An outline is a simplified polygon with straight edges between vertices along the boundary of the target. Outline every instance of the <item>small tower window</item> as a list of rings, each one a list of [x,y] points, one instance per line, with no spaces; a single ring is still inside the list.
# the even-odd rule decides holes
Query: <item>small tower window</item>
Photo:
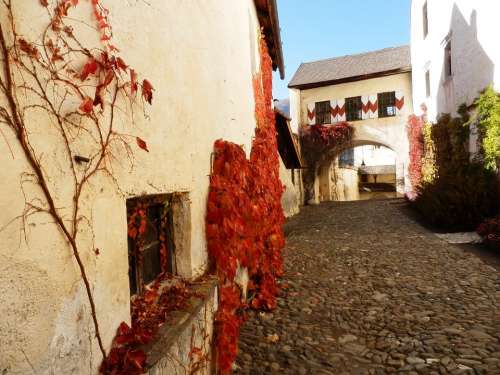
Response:
[[[428,7],[427,0],[424,4],[423,9],[423,33],[424,39],[427,37],[429,29],[428,20]]]
[[[448,42],[445,47],[445,76],[447,79],[452,77],[453,70],[452,69],[452,56],[451,41],[448,41]]]
[[[430,97],[431,95],[430,77],[430,70],[427,70],[425,74],[426,93],[426,97]]]

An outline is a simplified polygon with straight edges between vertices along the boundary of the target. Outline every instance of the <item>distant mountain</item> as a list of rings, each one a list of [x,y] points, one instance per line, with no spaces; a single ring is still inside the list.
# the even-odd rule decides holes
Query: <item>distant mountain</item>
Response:
[[[282,112],[289,117],[290,117],[290,103],[289,99],[281,99],[283,100],[278,100],[274,103],[276,108],[277,108]]]

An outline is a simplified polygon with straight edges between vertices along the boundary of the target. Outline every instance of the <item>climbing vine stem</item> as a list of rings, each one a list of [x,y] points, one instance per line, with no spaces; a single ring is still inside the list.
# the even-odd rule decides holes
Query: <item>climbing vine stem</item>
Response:
[[[107,176],[116,184],[111,168],[120,146],[130,155],[128,142],[131,136],[118,133],[115,129],[117,102],[122,99],[134,106],[137,91],[141,86],[142,98],[151,104],[153,87],[146,79],[139,85],[136,73],[116,54],[119,50],[111,44],[112,31],[108,21],[108,11],[99,0],[91,0],[92,16],[97,24],[101,45],[87,47],[76,37],[75,24],[67,15],[80,4],[78,0],[39,0],[39,5],[47,9],[48,21],[40,36],[33,41],[18,32],[23,28],[22,17],[17,17],[11,0],[3,0],[0,4],[1,15],[5,17],[0,25],[0,132],[12,153],[19,149],[26,161],[28,170],[21,175],[21,186],[25,201],[25,207],[18,219],[22,220],[24,232],[26,219],[32,215],[42,213],[50,216],[68,244],[84,284],[90,307],[98,346],[104,359],[106,354],[99,326],[89,275],[82,258],[82,250],[78,237],[81,222],[87,220],[81,211],[82,194],[96,175]],[[71,203],[63,202],[55,187],[59,174],[71,174]],[[53,139],[49,136],[57,137],[53,143],[64,156],[62,171],[57,169],[58,163],[46,156],[43,149]],[[84,167],[79,168],[74,159],[82,144],[88,147],[91,151]],[[37,185],[41,193],[26,194],[25,184]],[[143,150],[148,151],[145,141],[136,136],[136,144]],[[13,133],[16,145],[9,144],[8,130]]]

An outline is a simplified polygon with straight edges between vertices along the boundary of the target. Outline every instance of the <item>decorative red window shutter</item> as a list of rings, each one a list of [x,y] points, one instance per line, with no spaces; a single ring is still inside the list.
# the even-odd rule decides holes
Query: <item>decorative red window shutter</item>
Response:
[[[338,111],[337,110],[337,100],[333,99],[331,101],[330,99],[331,115],[331,124],[333,124],[337,122]]]
[[[378,98],[377,94],[371,94],[369,97],[369,106],[370,104],[369,116],[367,116],[371,119],[379,117],[378,116]]]
[[[365,95],[361,97],[362,99],[362,119],[364,120],[369,118],[370,104],[369,100],[369,96]]]
[[[395,95],[396,99],[395,106],[396,104],[396,114],[399,116],[403,115],[405,103],[405,99],[404,94],[403,92],[399,90],[400,91],[396,91]]]
[[[309,103],[307,106],[307,121],[308,125],[315,125],[316,121],[315,107],[315,103],[313,102],[314,103]]]
[[[337,100],[337,110],[338,114],[337,119],[338,122],[342,122],[346,121],[346,116],[345,99],[341,99]]]

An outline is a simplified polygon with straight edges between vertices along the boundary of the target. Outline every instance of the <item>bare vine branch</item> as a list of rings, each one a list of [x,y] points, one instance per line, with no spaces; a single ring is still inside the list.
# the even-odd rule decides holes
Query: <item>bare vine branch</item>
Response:
[[[121,95],[132,107],[139,87],[145,100],[151,103],[153,87],[146,79],[140,85],[136,80],[137,75],[121,58],[112,54],[118,50],[110,42],[113,33],[107,21],[107,11],[98,0],[93,0],[92,4],[103,46],[86,48],[75,35],[73,27],[64,21],[75,23],[76,19],[67,17],[71,7],[76,6],[77,2],[66,0],[56,0],[52,11],[46,0],[39,3],[47,9],[48,22],[39,40],[31,41],[18,34],[11,0],[1,0],[0,5],[9,22],[0,24],[0,132],[14,159],[14,149],[20,149],[30,170],[21,175],[21,190],[25,200],[24,211],[6,225],[21,219],[26,242],[26,220],[33,214],[48,214],[68,244],[75,260],[88,297],[95,334],[102,356],[106,359],[106,352],[101,337],[91,283],[81,255],[83,250],[91,251],[95,249],[81,249],[78,240],[80,222],[90,222],[81,213],[82,195],[92,178],[99,174],[109,178],[119,191],[119,185],[111,170],[113,162],[117,157],[113,155],[112,145],[120,144],[132,161],[131,150],[126,141],[128,136],[115,132],[116,112]],[[61,145],[65,160],[64,170],[72,175],[72,201],[64,207],[58,207],[58,198],[53,187],[57,176],[51,175],[50,159],[45,157],[36,137],[40,132],[32,132],[34,125],[30,112],[41,113],[47,116],[41,121],[37,121],[37,126],[46,126],[46,132],[56,132],[58,141],[56,147]],[[86,165],[80,167],[75,160],[77,142],[90,145],[93,151]],[[24,184],[34,184],[41,190],[41,197],[30,197],[24,188]],[[16,137],[17,147],[13,148],[8,142],[7,129]],[[146,143],[137,136],[137,145],[148,152]],[[70,215],[62,215],[69,210]],[[75,103],[81,104],[75,109]]]

